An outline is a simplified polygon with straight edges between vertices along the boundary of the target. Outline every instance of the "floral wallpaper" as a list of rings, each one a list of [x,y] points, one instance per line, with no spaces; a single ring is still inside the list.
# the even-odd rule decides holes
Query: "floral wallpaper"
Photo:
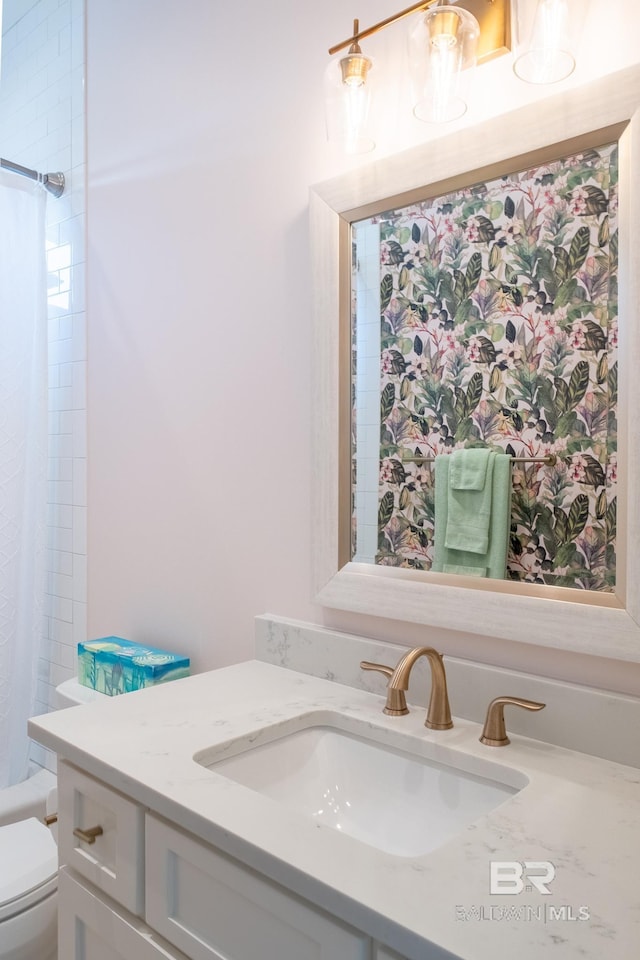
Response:
[[[617,253],[617,145],[608,145],[379,216],[381,275],[381,429],[377,563],[428,570],[432,562],[434,522],[434,465],[419,460],[468,446],[485,446],[520,457],[554,457],[553,464],[514,464],[511,533],[507,570],[511,579],[601,591],[614,590],[616,565]]]

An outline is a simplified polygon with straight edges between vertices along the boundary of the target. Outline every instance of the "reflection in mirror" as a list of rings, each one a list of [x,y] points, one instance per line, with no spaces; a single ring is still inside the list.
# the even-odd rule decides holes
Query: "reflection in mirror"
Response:
[[[494,480],[488,535],[506,536],[506,559],[498,573],[490,566],[480,575],[602,592],[614,592],[616,578],[617,346],[617,144],[608,144],[374,216],[352,224],[353,474],[352,559],[361,562],[426,571],[443,569],[433,547],[445,527],[447,492],[438,495],[436,457],[476,447],[511,456],[511,475],[501,499]]]

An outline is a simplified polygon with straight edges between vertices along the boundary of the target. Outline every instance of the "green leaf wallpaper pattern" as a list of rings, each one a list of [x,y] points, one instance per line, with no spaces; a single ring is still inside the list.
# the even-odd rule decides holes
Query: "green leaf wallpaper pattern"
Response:
[[[518,580],[609,592],[615,588],[617,430],[617,146],[612,144],[380,215],[381,412],[378,563],[429,570],[433,559],[434,485],[432,465],[412,461],[469,446],[486,446],[518,456],[556,456],[556,465],[514,465],[508,577]]]

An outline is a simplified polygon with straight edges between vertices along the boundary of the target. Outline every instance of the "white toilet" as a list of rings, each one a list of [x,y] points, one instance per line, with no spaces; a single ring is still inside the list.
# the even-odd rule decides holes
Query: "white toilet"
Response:
[[[36,818],[32,817],[0,827],[0,960],[57,960],[57,872],[58,866],[55,828],[48,827]],[[79,685],[76,680],[69,680],[57,687],[57,707],[62,708],[90,701],[104,695]],[[54,788],[47,799],[47,812],[53,812],[56,801]]]

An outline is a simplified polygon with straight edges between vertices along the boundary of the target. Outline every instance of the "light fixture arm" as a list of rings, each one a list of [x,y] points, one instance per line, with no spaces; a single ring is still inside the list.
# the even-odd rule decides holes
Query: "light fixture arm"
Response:
[[[359,40],[366,38],[378,32],[382,29],[420,10],[426,10],[438,2],[440,0],[421,0],[421,1],[385,19],[362,31],[359,31],[359,21],[354,20],[354,32],[351,37],[329,48],[328,54],[332,55],[347,47],[352,44],[358,44]]]

